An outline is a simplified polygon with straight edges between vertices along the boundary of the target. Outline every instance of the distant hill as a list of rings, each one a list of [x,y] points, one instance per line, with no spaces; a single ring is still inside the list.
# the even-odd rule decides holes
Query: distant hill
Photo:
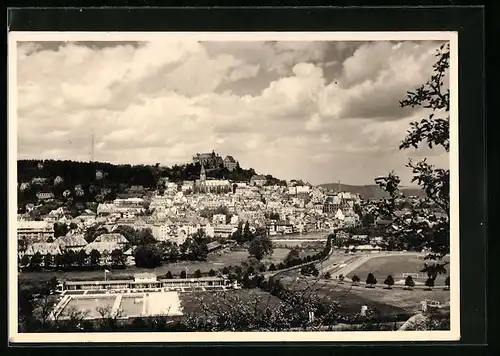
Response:
[[[388,193],[382,190],[379,186],[375,185],[364,185],[360,186],[356,185],[350,185],[334,183],[327,183],[319,185],[320,186],[335,192],[342,191],[350,192],[355,194],[359,194],[363,199],[378,199],[388,197]],[[418,188],[411,188],[409,187],[400,189],[405,196],[413,196],[424,197],[426,192]]]

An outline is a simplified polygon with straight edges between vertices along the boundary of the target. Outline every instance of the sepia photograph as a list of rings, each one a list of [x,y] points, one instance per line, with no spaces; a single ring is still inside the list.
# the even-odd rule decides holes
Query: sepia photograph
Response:
[[[460,317],[458,203],[458,70],[456,32],[179,33],[9,32],[9,108],[8,127],[9,149],[9,334],[11,342],[51,342],[366,341],[460,340]]]

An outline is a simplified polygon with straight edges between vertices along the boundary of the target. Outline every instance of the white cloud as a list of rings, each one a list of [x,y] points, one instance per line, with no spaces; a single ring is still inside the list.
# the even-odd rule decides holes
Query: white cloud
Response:
[[[195,152],[216,150],[236,157],[244,167],[254,167],[258,172],[270,173],[283,178],[302,178],[317,183],[339,179],[354,184],[370,183],[375,174],[383,174],[397,165],[403,168],[409,154],[396,150],[411,121],[419,118],[419,112],[405,111],[397,106],[404,93],[427,79],[434,58],[433,51],[436,45],[427,43],[377,43],[361,44],[351,57],[344,60],[337,84],[326,79],[324,69],[335,62],[328,58],[329,43],[280,42],[212,43],[161,41],[135,46],[128,44],[106,48],[87,47],[72,43],[48,50],[43,45],[26,43],[19,46],[18,69],[18,149],[20,158],[65,158],[89,160],[92,128],[96,134],[96,159],[114,162],[174,164],[188,161]],[[235,94],[230,90],[219,93],[218,88],[229,81],[244,88],[242,83],[250,78],[258,83],[262,90],[249,88],[246,94]],[[279,74],[271,80],[270,72]]]

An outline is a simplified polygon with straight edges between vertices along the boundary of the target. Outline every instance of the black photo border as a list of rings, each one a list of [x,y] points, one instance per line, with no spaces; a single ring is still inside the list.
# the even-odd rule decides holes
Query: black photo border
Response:
[[[228,346],[231,353],[239,351],[233,347],[259,346],[259,351],[275,352],[271,346],[280,346],[288,353],[320,352],[322,347],[349,346],[349,351],[342,347],[342,351],[356,353],[371,351],[374,346],[390,347],[412,344],[419,347],[419,355],[431,346],[435,351],[447,346],[460,345],[474,347],[473,354],[481,354],[487,340],[486,281],[487,213],[484,86],[484,7],[364,7],[342,8],[324,7],[296,8],[288,7],[272,8],[268,7],[254,8],[141,8],[8,8],[7,24],[9,31],[233,31],[458,31],[459,77],[459,130],[460,220],[461,340],[456,342],[385,342],[279,343],[244,343],[204,344],[168,343],[160,346],[175,347],[191,348],[195,352],[200,347]],[[86,352],[58,347],[54,353]],[[126,347],[160,345],[143,343]],[[7,239],[3,239],[3,251],[7,251]],[[8,133],[5,120],[4,133]],[[11,344],[11,346],[29,346],[18,344]],[[5,237],[7,226],[3,224]],[[83,345],[71,343],[72,347]],[[3,195],[7,199],[6,189]]]

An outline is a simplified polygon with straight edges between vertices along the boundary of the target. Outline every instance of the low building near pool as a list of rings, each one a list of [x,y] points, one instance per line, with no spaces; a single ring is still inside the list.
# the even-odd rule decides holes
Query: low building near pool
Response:
[[[238,289],[240,288],[237,282],[224,277],[181,278],[175,279],[158,279],[156,275],[148,273],[143,274],[134,275],[134,279],[87,281],[63,281],[58,287],[58,292],[71,291],[108,291],[111,293],[127,293],[133,291],[155,292],[168,291],[190,291],[194,288],[200,288],[203,290],[217,290]]]

